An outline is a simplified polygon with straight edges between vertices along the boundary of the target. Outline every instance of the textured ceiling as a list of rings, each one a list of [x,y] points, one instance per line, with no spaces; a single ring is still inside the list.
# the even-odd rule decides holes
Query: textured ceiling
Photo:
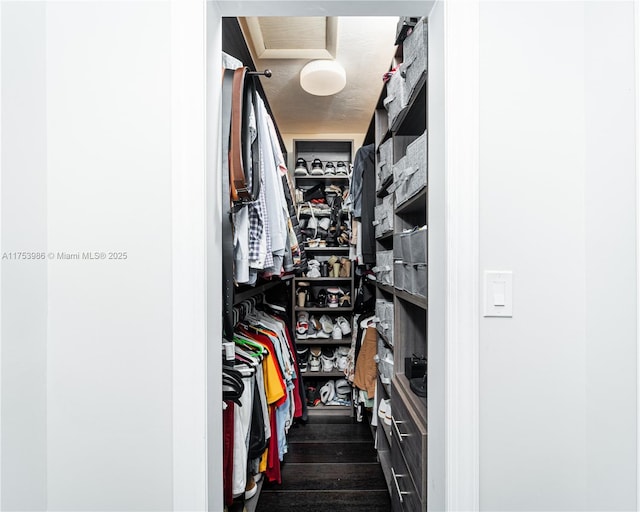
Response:
[[[272,69],[273,75],[270,79],[260,78],[279,129],[283,133],[366,133],[369,124],[383,85],[382,76],[389,68],[395,52],[394,42],[397,18],[365,17],[339,17],[337,23],[336,60],[342,64],[347,74],[347,84],[344,90],[334,96],[320,97],[311,95],[302,90],[299,84],[299,72],[312,58],[261,58],[256,53],[246,20],[241,18],[240,22],[257,69]],[[291,49],[303,49],[311,41],[320,42],[325,36],[325,24],[304,18],[258,18],[259,25],[269,25],[267,38]],[[299,30],[304,24],[305,30]]]

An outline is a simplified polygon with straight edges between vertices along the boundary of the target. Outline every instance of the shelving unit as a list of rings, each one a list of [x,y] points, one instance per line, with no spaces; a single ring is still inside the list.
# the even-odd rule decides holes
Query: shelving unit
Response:
[[[292,292],[292,310],[296,321],[299,312],[308,312],[310,317],[315,316],[317,320],[323,315],[329,316],[333,321],[341,315],[351,323],[354,297],[354,268],[352,268],[349,277],[316,277],[296,276],[293,281]],[[312,161],[317,158],[326,166],[327,161],[335,165],[340,161],[345,163],[348,170],[352,161],[353,149],[353,140],[294,140],[294,149],[289,168],[294,169],[297,158],[304,158],[310,171]],[[313,297],[317,298],[319,291],[331,287],[337,287],[350,294],[350,305],[334,307],[299,306],[297,300],[297,291],[301,282],[308,283]],[[349,176],[333,175],[319,175],[297,176],[293,175],[295,188],[308,189],[318,184],[328,186],[333,184],[345,188],[349,186]],[[340,258],[349,256],[349,246],[323,247],[311,247],[305,244],[305,249],[308,259],[315,259],[321,262],[326,261],[333,255]],[[351,346],[351,334],[337,340],[332,338],[296,338],[296,345],[300,347],[329,347],[333,350],[341,346]],[[328,380],[344,378],[344,372],[336,369],[330,372],[313,372],[309,369],[302,374],[305,383],[318,387]],[[352,407],[320,404],[309,408],[309,414],[339,414],[352,415]],[[301,219],[306,216],[301,212]]]
[[[387,333],[379,326],[378,355],[392,351],[393,361],[389,384],[383,383],[382,374],[378,374],[376,412],[382,399],[391,399],[392,425],[388,427],[380,417],[376,431],[376,443],[378,454],[391,494],[393,511],[426,512],[427,496],[427,400],[413,391],[409,376],[405,374],[405,360],[415,355],[428,358],[427,319],[428,297],[406,291],[404,284],[398,285],[395,273],[403,271],[403,278],[409,275],[416,279],[425,274],[412,273],[416,267],[404,261],[400,265],[398,244],[400,234],[415,227],[428,226],[428,181],[425,177],[423,186],[417,177],[411,185],[408,199],[401,197],[402,204],[398,204],[399,189],[417,175],[416,168],[424,172],[422,176],[428,176],[426,139],[427,127],[427,101],[428,87],[426,70],[420,75],[410,75],[404,63],[398,72],[407,77],[399,83],[407,86],[406,103],[399,113],[389,108],[389,101],[384,101],[387,96],[398,96],[399,77],[383,91],[369,131],[368,141],[376,143],[377,209],[391,208],[392,232],[380,233],[376,240],[379,274],[389,273],[388,267],[389,251],[393,251],[393,278],[385,277],[386,283],[377,282],[377,316],[382,317],[384,312],[392,308],[393,325]],[[407,52],[421,51],[426,57],[426,43],[420,51],[421,38],[426,38],[426,22],[421,20],[412,35],[399,46],[396,65],[404,58],[413,62]],[[379,362],[379,373],[384,367]]]

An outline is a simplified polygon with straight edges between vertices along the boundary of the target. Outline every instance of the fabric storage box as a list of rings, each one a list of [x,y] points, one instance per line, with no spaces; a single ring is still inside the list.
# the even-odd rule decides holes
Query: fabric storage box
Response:
[[[398,180],[395,190],[396,202],[396,206],[400,206],[423,189],[427,184],[427,161],[426,132],[408,145],[405,158],[406,160],[403,164],[403,169],[394,170],[394,181]]]
[[[424,226],[411,232],[409,237],[410,241],[410,256],[407,260],[413,264],[427,264],[427,227]]]
[[[381,251],[377,253],[377,262],[373,270],[376,276],[377,282],[381,284],[393,286],[393,250]]]
[[[376,316],[378,320],[376,328],[378,332],[382,335],[391,346],[393,343],[394,313],[394,303],[383,299],[378,299],[376,302]]]
[[[393,376],[394,367],[393,352],[389,348],[385,346],[383,341],[379,340],[378,345],[378,351],[376,360],[378,365],[378,370],[381,376],[381,381],[389,383]]]
[[[409,293],[414,294],[414,285],[416,281],[414,274],[416,270],[414,266],[405,262],[403,266],[404,270],[404,290]]]
[[[409,263],[409,264],[413,263],[411,256],[411,239],[412,231],[403,231],[400,237],[403,259],[404,263]]]
[[[378,238],[394,229],[393,195],[387,195],[382,200],[382,204],[375,206],[374,210],[375,219],[373,222],[375,233],[375,237]]]
[[[393,245],[394,259],[397,260],[403,260],[403,252],[402,248],[401,239],[402,233],[395,233],[393,236]]]
[[[394,284],[395,288],[400,290],[404,290],[404,274],[403,267],[404,263],[402,261],[398,260],[394,262]]]
[[[389,130],[393,130],[396,121],[400,115],[406,110],[408,103],[408,99],[406,91],[405,79],[402,76],[400,71],[395,71],[387,83],[386,90],[387,95],[383,101],[383,104],[388,113],[388,126]]]
[[[393,139],[390,139],[381,144],[378,150],[378,166],[376,176],[376,190],[380,191],[384,183],[393,173]]]
[[[406,90],[407,98],[410,98],[426,74],[427,68],[427,50],[428,28],[426,18],[422,18],[413,28],[412,32],[406,37],[403,43],[403,63],[401,67],[401,71],[405,79]]]
[[[412,288],[413,288],[412,294],[422,297],[426,297],[427,293],[427,265],[419,264],[421,265],[414,265],[413,276],[414,280]]]

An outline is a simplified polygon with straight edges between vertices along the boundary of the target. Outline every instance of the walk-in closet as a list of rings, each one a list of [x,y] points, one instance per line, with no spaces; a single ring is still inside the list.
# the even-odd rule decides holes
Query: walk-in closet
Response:
[[[428,163],[429,133],[428,17],[257,17],[223,18],[222,138],[223,214],[222,238],[223,370],[223,482],[225,511],[426,512],[428,491],[427,412],[431,350],[440,341],[428,337],[430,261]]]

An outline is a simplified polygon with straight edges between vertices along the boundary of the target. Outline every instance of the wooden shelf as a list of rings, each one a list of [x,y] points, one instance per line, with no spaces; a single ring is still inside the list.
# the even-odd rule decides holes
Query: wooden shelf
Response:
[[[253,297],[258,294],[263,293],[272,288],[284,282],[283,280],[277,279],[278,280],[269,281],[253,287],[249,286],[245,286],[239,287],[235,289],[234,298],[234,306],[245,300],[249,298]]]
[[[300,372],[301,376],[306,379],[313,379],[320,378],[318,379],[335,378],[345,378],[344,371],[334,370],[330,372],[326,372],[320,371],[314,372],[309,369],[305,372]]]
[[[333,308],[329,307],[302,307],[296,306],[295,309],[296,312],[306,311],[311,312],[334,312],[338,313],[342,311],[343,312],[353,312],[353,306],[343,307],[337,307]]]
[[[394,295],[393,294],[395,293],[395,289],[393,286],[380,283],[376,283],[377,288],[382,291],[386,293]]]
[[[402,112],[398,116],[394,121],[392,128],[393,132],[398,135],[420,135],[426,128],[427,109],[426,108],[426,74],[424,74],[419,81],[407,103],[408,107]]]
[[[318,277],[314,278],[304,277],[296,277],[293,279],[297,282],[308,282],[306,281],[313,282],[350,282],[352,277]],[[332,308],[335,309],[337,308]]]
[[[401,205],[395,208],[396,215],[401,215],[410,213],[414,213],[420,211],[425,211],[426,209],[427,187],[425,186],[424,188],[411,198]]]
[[[394,233],[393,230],[391,230],[379,237],[376,237],[376,240],[380,242],[385,242],[393,238]]]
[[[341,181],[348,180],[350,176],[346,176],[342,175],[339,176],[335,175],[316,175],[314,176],[310,175],[308,176],[294,176],[296,181],[316,181],[320,180],[327,181]]]
[[[296,337],[295,341],[297,345],[311,346],[320,345],[330,345],[341,346],[350,345],[352,341],[351,337],[343,337],[342,339],[336,340],[332,338],[300,338]]]
[[[428,428],[427,423],[427,397],[419,397],[411,390],[409,381],[403,373],[401,374],[395,374],[393,381],[395,386],[402,390],[406,396],[409,402],[407,406],[415,412],[419,420]],[[392,404],[392,411],[393,409],[393,402]]]
[[[350,246],[327,247],[309,247],[305,246],[304,248],[305,252],[330,253],[337,252],[341,253],[350,251]]]
[[[427,298],[419,296],[400,290],[396,290],[395,296],[403,300],[411,303],[415,305],[424,309],[427,309]]]
[[[388,190],[389,186],[393,183],[393,174],[390,174],[381,185],[379,190],[376,193],[377,197],[381,198],[387,196],[388,194]]]

